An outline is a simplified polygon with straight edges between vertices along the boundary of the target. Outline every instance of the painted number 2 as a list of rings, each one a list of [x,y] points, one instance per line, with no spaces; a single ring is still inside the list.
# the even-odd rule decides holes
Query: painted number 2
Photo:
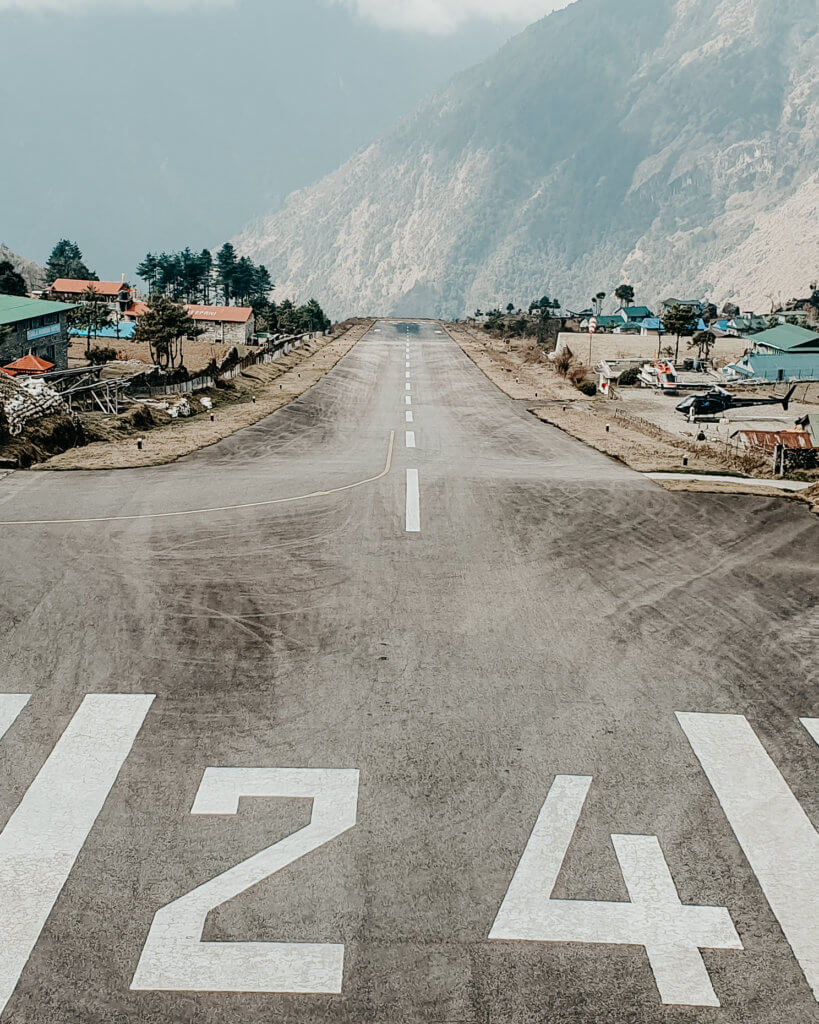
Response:
[[[154,919],[131,988],[136,990],[319,993],[339,994],[342,990],[344,945],[201,941],[208,913],[352,828],[356,825],[359,773],[354,770],[210,768],[206,771],[191,812],[198,815],[236,815],[241,797],[268,798],[308,798],[313,800],[311,821],[306,827],[197,888],[158,911]]]

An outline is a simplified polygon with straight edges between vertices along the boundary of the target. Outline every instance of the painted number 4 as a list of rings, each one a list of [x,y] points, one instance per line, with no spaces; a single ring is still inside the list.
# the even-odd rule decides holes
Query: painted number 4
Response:
[[[589,777],[558,776],[553,784],[490,933],[490,939],[637,945],[645,948],[663,1003],[702,1006],[720,1006],[699,951],[704,948],[743,949],[741,942],[726,908],[685,906],[681,902],[656,836],[614,835],[612,839],[631,902],[595,902],[552,899],[552,894],[578,823],[592,781]]]

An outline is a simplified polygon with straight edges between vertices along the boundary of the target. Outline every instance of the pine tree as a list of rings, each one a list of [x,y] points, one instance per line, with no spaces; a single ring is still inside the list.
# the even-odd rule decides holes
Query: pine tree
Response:
[[[83,254],[76,243],[66,239],[62,239],[54,247],[46,264],[46,280],[49,285],[58,279],[63,278],[75,280],[99,280],[98,276],[86,266],[83,260]]]
[[[234,293],[234,275],[236,270],[237,260],[235,249],[231,243],[225,243],[218,252],[216,257],[217,277],[217,282],[222,294],[225,305],[229,305]]]

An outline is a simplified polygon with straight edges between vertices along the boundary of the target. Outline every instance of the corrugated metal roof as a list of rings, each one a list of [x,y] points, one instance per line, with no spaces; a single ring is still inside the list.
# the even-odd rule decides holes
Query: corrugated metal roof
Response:
[[[753,339],[755,346],[763,346],[773,348],[785,352],[816,351],[819,347],[819,333],[795,325],[783,324],[755,335]]]
[[[113,298],[119,295],[120,291],[130,290],[130,286],[121,282],[106,282],[89,280],[69,279],[58,279],[51,285],[51,292],[75,295],[80,295],[91,288],[100,295]]]
[[[253,309],[249,307],[227,306],[186,305],[185,309],[194,320],[205,322],[224,323],[247,323],[253,315]],[[140,317],[149,311],[149,306],[143,302],[134,302],[124,315]]]
[[[187,312],[194,320],[231,323],[247,323],[253,314],[252,307],[186,305]]]
[[[0,294],[0,325],[9,325],[43,316],[66,311],[76,308],[75,306],[57,302],[31,299],[26,297],[14,296]]]
[[[807,432],[801,431],[775,431],[739,430],[740,435],[747,445],[763,449],[772,452],[778,444],[790,449],[810,449],[814,447],[811,435]]]

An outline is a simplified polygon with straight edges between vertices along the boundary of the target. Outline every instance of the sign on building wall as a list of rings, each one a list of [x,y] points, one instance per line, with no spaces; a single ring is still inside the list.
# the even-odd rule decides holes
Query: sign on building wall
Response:
[[[59,322],[54,324],[49,325],[39,328],[27,330],[27,340],[31,341],[61,333],[61,326]]]

